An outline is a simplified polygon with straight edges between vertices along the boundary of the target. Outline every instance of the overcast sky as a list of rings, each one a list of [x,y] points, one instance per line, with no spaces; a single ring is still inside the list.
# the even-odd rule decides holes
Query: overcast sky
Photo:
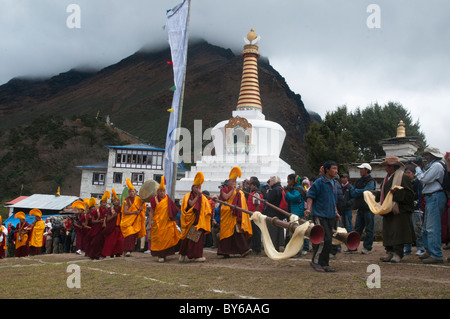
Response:
[[[378,102],[383,105],[389,101],[399,102],[410,111],[414,121],[419,121],[429,144],[439,147],[442,153],[450,150],[450,141],[448,131],[450,115],[450,0],[355,0],[192,0],[190,22],[190,38],[203,38],[212,44],[230,48],[238,55],[242,51],[243,39],[252,26],[261,37],[260,52],[285,79],[292,90],[301,95],[306,108],[324,116],[326,112],[335,110],[337,106],[346,105],[351,110]],[[18,76],[48,77],[80,66],[100,68],[116,63],[144,47],[157,48],[167,45],[167,33],[164,29],[167,11],[182,0],[0,0],[0,85]],[[72,29],[66,19],[79,12],[80,19],[69,21],[81,23]],[[79,11],[68,10],[71,4],[78,5]]]

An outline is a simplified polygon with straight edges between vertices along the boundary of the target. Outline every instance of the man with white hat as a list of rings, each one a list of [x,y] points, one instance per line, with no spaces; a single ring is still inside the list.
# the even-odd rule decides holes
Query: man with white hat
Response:
[[[418,164],[412,163],[415,167],[417,179],[423,184],[423,193],[426,204],[425,211],[425,216],[423,230],[423,237],[424,245],[426,253],[419,257],[426,264],[443,263],[443,253],[441,247],[441,219],[447,200],[446,194],[443,187],[444,176],[446,173],[446,163],[439,149],[431,146],[424,149],[424,156],[428,163],[424,172]]]
[[[365,228],[366,235],[363,244],[362,254],[369,254],[372,250],[374,234],[374,214],[370,210],[364,199],[363,192],[368,191],[375,190],[376,186],[375,180],[370,175],[372,168],[370,164],[366,163],[362,163],[361,165],[357,166],[360,170],[360,179],[357,180],[351,190],[351,196],[355,198],[353,209],[358,209],[355,224],[355,229],[361,236]],[[351,253],[354,252],[347,249],[344,253]]]

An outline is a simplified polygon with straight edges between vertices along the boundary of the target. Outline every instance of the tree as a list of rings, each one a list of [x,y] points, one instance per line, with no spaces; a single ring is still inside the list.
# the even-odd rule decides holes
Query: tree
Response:
[[[358,108],[353,113],[349,112],[346,106],[338,107],[336,111],[327,113],[324,120],[320,125],[316,122],[311,125],[305,137],[305,143],[308,154],[307,157],[308,165],[313,171],[317,171],[324,162],[331,159],[337,161],[342,171],[347,171],[347,164],[351,162],[360,161],[370,161],[375,158],[380,157],[385,155],[379,141],[396,136],[398,125],[401,119],[405,124],[406,131],[408,136],[417,136],[420,143],[424,146],[426,142],[424,133],[420,131],[420,126],[419,122],[413,123],[410,112],[398,103],[390,102],[383,106],[376,104],[370,105],[362,110]]]

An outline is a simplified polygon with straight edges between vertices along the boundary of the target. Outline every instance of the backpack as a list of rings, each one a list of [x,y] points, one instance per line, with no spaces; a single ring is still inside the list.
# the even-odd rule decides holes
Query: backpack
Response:
[[[282,191],[282,197],[281,201],[279,205],[279,209],[280,208],[286,211],[288,210],[288,204],[286,200],[285,199],[285,193],[284,189],[280,187],[280,188]]]
[[[448,173],[446,162],[441,160],[441,161],[438,162],[443,166],[444,170],[444,175],[443,182],[441,183],[439,182],[441,185],[443,189],[446,196],[447,196],[447,200],[449,199],[450,187],[450,180],[449,171]]]

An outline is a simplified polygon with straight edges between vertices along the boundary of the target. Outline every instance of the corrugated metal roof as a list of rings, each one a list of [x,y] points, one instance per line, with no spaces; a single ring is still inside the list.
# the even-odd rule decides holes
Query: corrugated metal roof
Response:
[[[24,199],[17,203],[8,207],[28,209],[38,208],[36,209],[57,210],[61,210],[65,207],[72,204],[72,203],[80,198],[76,196],[67,196],[63,195],[57,196],[58,195],[38,194],[34,194],[25,199]]]
[[[10,201],[5,203],[5,205],[12,205],[17,203],[21,201],[26,198],[28,198],[28,196],[20,196]]]

